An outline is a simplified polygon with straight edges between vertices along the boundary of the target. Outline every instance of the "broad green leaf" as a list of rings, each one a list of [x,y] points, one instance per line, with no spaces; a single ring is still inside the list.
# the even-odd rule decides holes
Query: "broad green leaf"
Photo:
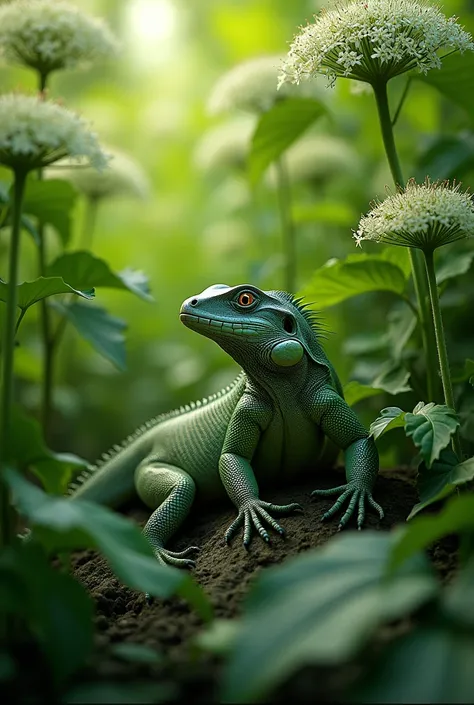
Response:
[[[419,73],[412,73],[413,78],[424,81],[437,89],[448,99],[466,110],[471,117],[474,113],[474,53],[467,50],[464,54],[454,53],[442,60],[442,69],[429,71],[426,75]]]
[[[81,336],[91,344],[97,352],[114,364],[121,371],[126,370],[126,361],[125,338],[123,332],[127,327],[126,321],[111,315],[102,307],[80,304],[76,302],[68,303],[61,303],[55,302],[52,306],[69,320]]]
[[[398,306],[389,312],[388,319],[389,323],[386,338],[391,358],[399,364],[399,370],[403,370],[403,373],[399,371],[401,376],[402,386],[407,384],[410,374],[400,363],[403,351],[414,331],[417,323],[417,317],[411,309],[405,304],[402,306]],[[393,368],[390,376],[392,383],[394,380],[394,370]],[[408,391],[409,388],[402,391]]]
[[[403,294],[406,284],[406,278],[403,271],[397,266],[377,255],[354,254],[347,257],[343,260],[332,259],[315,271],[310,281],[300,294],[304,297],[315,301],[316,308],[323,309],[332,306],[359,294],[375,291],[389,291],[399,295]]]
[[[97,257],[86,251],[77,251],[60,255],[47,269],[48,276],[59,276],[76,288],[85,289],[96,287],[124,289],[129,291],[148,301],[154,301],[150,294],[148,278],[142,272],[128,269],[118,273],[114,273],[103,259]]]
[[[25,415],[19,406],[13,406],[10,426],[9,443],[7,451],[7,456],[11,464],[22,471],[31,470],[41,481],[45,489],[52,494],[64,494],[73,475],[81,468],[87,467],[87,461],[73,454],[59,453],[54,452],[47,447],[43,437],[43,433],[40,424],[34,419]]]
[[[362,333],[357,333],[345,339],[343,343],[343,350],[345,354],[355,356],[365,355],[380,351],[385,349],[387,345],[387,338],[385,333],[377,332],[366,332]]]
[[[193,640],[193,644],[200,650],[212,653],[218,655],[227,655],[235,643],[237,637],[242,629],[242,625],[241,621],[234,619],[215,619],[208,625],[206,629],[199,632]]]
[[[381,410],[380,415],[370,426],[370,435],[374,437],[375,440],[392,429],[404,426],[406,412],[397,407],[388,407]]]
[[[154,649],[143,644],[128,642],[122,642],[113,645],[111,650],[114,655],[125,661],[136,663],[157,663],[162,661],[162,655]]]
[[[67,245],[71,235],[72,212],[77,198],[77,192],[70,182],[57,179],[50,179],[44,180],[28,179],[23,206],[23,213],[30,215],[34,215],[44,223],[52,225],[60,236],[63,245]]]
[[[406,392],[412,390],[408,383],[410,377],[410,373],[401,362],[389,360],[382,368],[377,377],[373,380],[372,384],[373,386],[384,390],[393,395]]]
[[[343,227],[348,227],[352,226],[357,222],[358,214],[352,206],[344,201],[323,201],[318,203],[308,204],[303,205],[297,204],[293,207],[292,212],[293,219],[295,223],[303,223],[314,222]]]
[[[17,287],[17,305],[22,309],[26,309],[43,299],[58,294],[75,294],[83,298],[90,299],[94,298],[95,293],[93,289],[81,290],[76,289],[69,285],[59,276],[51,277],[39,277],[38,279],[28,282],[24,282]],[[7,298],[8,285],[0,279],[0,301],[6,302]]]
[[[434,461],[430,469],[423,463],[419,466],[417,482],[420,502],[415,505],[407,518],[411,519],[423,509],[451,494],[459,486],[474,479],[474,457],[459,464],[456,454],[451,449],[445,448],[441,451],[439,459]]]
[[[352,406],[363,399],[382,394],[384,390],[375,388],[372,386],[364,385],[354,380],[352,380],[344,386],[343,390],[345,399],[348,405]]]
[[[474,556],[472,555],[467,559],[466,563],[449,584],[443,594],[443,612],[448,615],[452,619],[470,628],[474,628],[474,601],[471,599],[474,592]]]
[[[164,598],[177,594],[189,600],[205,620],[212,617],[212,608],[202,589],[193,581],[190,575],[180,570],[159,564],[148,541],[133,522],[109,509],[89,501],[50,496],[17,473],[8,468],[4,475],[11,490],[14,503],[22,515],[26,517],[33,531],[33,537],[38,539],[50,552],[91,548],[99,550],[107,559],[112,569],[120,580],[132,588]]]
[[[470,252],[449,253],[449,256],[445,256],[444,260],[437,267],[436,278],[438,285],[445,281],[462,275],[468,272],[474,258],[474,251],[468,251]]]
[[[433,515],[417,516],[404,527],[397,536],[395,543],[392,549],[388,568],[388,572],[397,568],[406,560],[416,554],[421,550],[426,549],[436,541],[451,534],[460,534],[474,531],[474,494],[466,494],[450,498],[440,513]]]
[[[379,658],[371,666],[369,677],[363,686],[352,693],[351,702],[360,703],[430,703],[434,704],[451,703],[472,703],[474,688],[474,637],[472,633],[446,620],[437,623],[424,625],[393,642]]]
[[[262,573],[249,595],[240,629],[235,638],[223,675],[220,702],[255,702],[266,698],[283,680],[300,667],[310,664],[333,665],[345,662],[354,656],[380,625],[417,609],[437,592],[438,584],[428,560],[420,555],[403,571],[385,580],[386,566],[394,536],[384,532],[366,531],[362,534],[354,532],[332,538],[325,546],[286,561],[283,566],[268,569]]]
[[[380,258],[397,266],[402,270],[407,280],[411,273],[411,262],[408,248],[400,246],[387,245],[380,253]]]
[[[425,404],[419,401],[412,413],[407,412],[405,418],[405,430],[407,435],[412,438],[415,445],[419,448],[424,461],[428,468],[432,467],[433,462],[439,458],[441,450],[449,444],[453,435],[460,424],[459,418],[454,410],[445,405],[437,405],[432,402]]]
[[[256,184],[270,164],[279,159],[289,146],[295,142],[317,119],[326,113],[326,107],[317,100],[308,98],[287,98],[278,102],[268,111],[261,116],[253,135],[248,162],[249,166],[249,176],[252,184]]]
[[[436,136],[429,146],[419,157],[416,178],[418,182],[422,182],[428,175],[432,181],[459,178],[474,167],[474,138],[472,134],[467,132],[456,135],[446,135]]]

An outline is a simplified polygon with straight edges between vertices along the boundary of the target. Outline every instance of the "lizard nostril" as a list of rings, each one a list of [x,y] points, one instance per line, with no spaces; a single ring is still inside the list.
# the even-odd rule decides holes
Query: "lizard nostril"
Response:
[[[195,306],[197,305],[198,301],[198,300],[199,299],[195,298],[190,301],[190,305]]]

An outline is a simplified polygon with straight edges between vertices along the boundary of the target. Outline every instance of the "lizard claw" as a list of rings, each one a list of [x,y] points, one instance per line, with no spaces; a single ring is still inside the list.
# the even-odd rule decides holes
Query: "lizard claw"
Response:
[[[267,544],[271,543],[270,535],[263,525],[261,520],[263,520],[283,538],[286,534],[285,530],[276,522],[269,512],[285,514],[298,510],[302,511],[302,507],[295,503],[281,506],[266,502],[256,499],[252,499],[245,503],[240,509],[237,517],[228,528],[224,538],[228,545],[239,528],[243,525],[244,530],[243,543],[245,549],[247,550],[250,544],[252,532],[254,529]]]
[[[367,503],[378,512],[380,519],[383,519],[384,515],[382,507],[373,499],[371,491],[365,488],[361,488],[351,483],[347,484],[326,490],[316,490],[311,493],[311,496],[327,496],[339,494],[339,497],[330,509],[324,513],[321,519],[324,521],[333,516],[343,505],[345,501],[349,498],[349,503],[345,512],[339,522],[338,531],[342,530],[354,513],[356,506],[358,507],[357,520],[357,526],[360,531],[365,519],[365,509]]]

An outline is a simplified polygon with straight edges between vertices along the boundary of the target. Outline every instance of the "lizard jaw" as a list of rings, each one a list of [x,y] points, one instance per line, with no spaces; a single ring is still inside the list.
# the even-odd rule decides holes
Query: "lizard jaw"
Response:
[[[180,319],[183,324],[192,329],[208,335],[215,332],[220,336],[255,336],[259,334],[261,330],[268,327],[261,323],[257,324],[248,324],[250,323],[223,321],[218,319],[186,313],[180,313]]]

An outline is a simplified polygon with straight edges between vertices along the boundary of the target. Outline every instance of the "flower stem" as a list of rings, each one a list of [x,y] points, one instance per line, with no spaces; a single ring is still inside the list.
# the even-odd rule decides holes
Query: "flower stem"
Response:
[[[296,288],[296,247],[294,227],[291,212],[291,201],[290,186],[287,171],[283,159],[281,158],[276,162],[277,178],[277,188],[281,227],[283,239],[283,247],[285,259],[285,289],[292,294]]]
[[[445,401],[446,405],[455,410],[453,390],[452,385],[445,337],[443,325],[435,272],[433,251],[423,251],[424,255],[432,309],[440,369]],[[457,430],[452,441],[454,451],[458,457],[459,461],[462,462],[462,450],[459,432]]]
[[[21,223],[21,211],[26,179],[26,172],[16,171],[14,177],[13,192],[11,240],[9,258],[9,276],[7,292],[6,311],[3,335],[3,360],[0,411],[0,467],[2,471],[0,478],[0,547],[4,547],[11,542],[13,531],[8,488],[3,480],[3,471],[8,458],[8,444],[10,436],[10,424],[13,393],[13,382],[16,316],[17,300],[17,285]]]
[[[435,337],[431,313],[429,308],[427,275],[424,267],[422,254],[413,248],[409,248],[413,280],[419,314],[422,343],[426,359],[427,377],[427,392],[429,400],[437,401],[439,392],[437,365],[435,353]],[[394,138],[393,127],[389,109],[387,91],[387,85],[385,81],[373,85],[385,151],[395,185],[399,189],[403,189],[405,182],[401,169]]]

